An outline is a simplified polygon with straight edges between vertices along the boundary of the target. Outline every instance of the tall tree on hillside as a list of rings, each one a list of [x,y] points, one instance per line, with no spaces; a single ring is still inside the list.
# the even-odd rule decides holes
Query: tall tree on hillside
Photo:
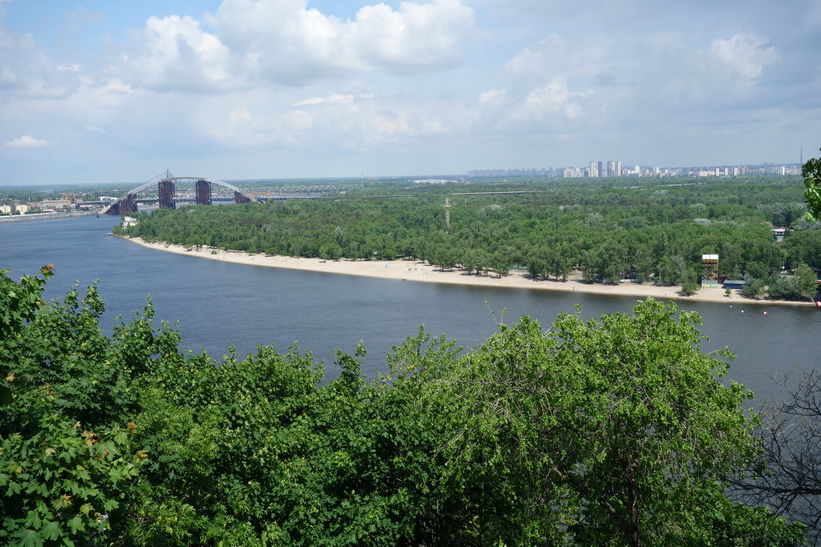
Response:
[[[739,384],[721,382],[730,353],[702,354],[696,313],[677,311],[675,305],[650,300],[636,304],[633,314],[612,314],[590,322],[569,314],[561,315],[546,334],[537,322],[525,317],[513,327],[507,326],[462,361],[449,377],[429,385],[420,401],[447,401],[452,427],[441,450],[449,462],[440,495],[445,505],[459,508],[466,518],[453,523],[451,543],[557,544],[561,543],[646,545],[753,544],[793,545],[801,534],[801,527],[783,527],[783,521],[771,520],[767,511],[734,504],[723,492],[731,475],[751,460],[756,448],[751,432],[756,421],[742,409],[750,394]],[[773,540],[777,528],[783,540]]]
[[[802,174],[804,181],[804,195],[807,202],[808,208],[805,218],[808,222],[815,222],[821,215],[821,158],[810,158],[802,167]]]

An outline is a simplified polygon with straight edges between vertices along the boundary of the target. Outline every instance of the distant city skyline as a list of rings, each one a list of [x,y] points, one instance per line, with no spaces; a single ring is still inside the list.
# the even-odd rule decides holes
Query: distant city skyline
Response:
[[[513,176],[545,176],[571,178],[598,178],[619,177],[688,176],[695,177],[761,175],[769,174],[780,175],[801,175],[801,163],[793,163],[776,164],[768,163],[757,163],[745,165],[737,165],[674,167],[664,167],[656,165],[634,165],[624,166],[620,160],[596,161],[589,161],[588,167],[583,167],[488,169],[468,170],[468,176],[486,176],[490,177]]]
[[[589,162],[629,160],[639,165],[750,165],[764,158],[774,163],[797,162],[801,147],[805,158],[817,156],[821,142],[821,74],[816,53],[821,50],[821,1],[750,2],[743,0],[662,4],[648,0],[575,2],[520,0],[176,0],[44,2],[0,0],[0,185],[79,183],[148,179],[164,168],[221,179],[367,177],[460,173],[506,166],[547,165],[589,168]]]

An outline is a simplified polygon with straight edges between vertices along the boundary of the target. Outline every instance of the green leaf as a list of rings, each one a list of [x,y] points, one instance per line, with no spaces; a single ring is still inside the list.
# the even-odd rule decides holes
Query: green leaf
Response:
[[[80,531],[84,531],[86,527],[85,523],[83,521],[82,517],[76,516],[68,521],[67,524],[71,530],[72,534],[75,534]]]
[[[62,530],[58,522],[50,521],[43,527],[42,532],[43,537],[47,540],[55,540],[62,535]]]
[[[22,547],[40,547],[44,545],[44,541],[40,534],[32,530],[28,529],[24,529],[18,531],[14,536],[20,538],[20,543],[18,544]]]
[[[35,510],[28,511],[27,517],[23,525],[32,528],[39,529],[42,523],[39,512]]]

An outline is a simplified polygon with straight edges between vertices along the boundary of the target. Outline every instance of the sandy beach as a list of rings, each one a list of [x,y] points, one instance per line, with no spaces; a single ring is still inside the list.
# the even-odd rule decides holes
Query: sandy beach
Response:
[[[680,286],[658,286],[650,284],[625,283],[610,285],[585,283],[574,277],[567,281],[539,280],[530,279],[524,272],[513,271],[505,277],[469,275],[460,270],[442,271],[426,263],[407,260],[386,261],[332,260],[327,261],[317,258],[299,258],[229,251],[208,248],[190,249],[181,246],[162,243],[148,243],[139,238],[123,237],[129,241],[153,249],[207,259],[239,264],[381,278],[408,281],[560,291],[575,291],[590,294],[633,296],[639,299],[650,297],[658,299],[670,299],[731,304],[768,304],[814,306],[813,302],[795,302],[748,299],[735,291],[728,297],[722,288],[703,288],[690,297],[679,294]]]

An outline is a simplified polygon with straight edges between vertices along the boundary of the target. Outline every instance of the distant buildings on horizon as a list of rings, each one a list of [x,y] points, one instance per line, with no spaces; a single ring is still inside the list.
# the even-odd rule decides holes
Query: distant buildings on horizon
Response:
[[[474,177],[534,177],[549,178],[553,177],[574,178],[654,177],[675,177],[679,176],[694,177],[732,177],[754,175],[801,175],[801,164],[771,164],[724,166],[696,167],[623,166],[621,161],[590,161],[587,167],[542,168],[538,169],[470,170],[467,176]]]

